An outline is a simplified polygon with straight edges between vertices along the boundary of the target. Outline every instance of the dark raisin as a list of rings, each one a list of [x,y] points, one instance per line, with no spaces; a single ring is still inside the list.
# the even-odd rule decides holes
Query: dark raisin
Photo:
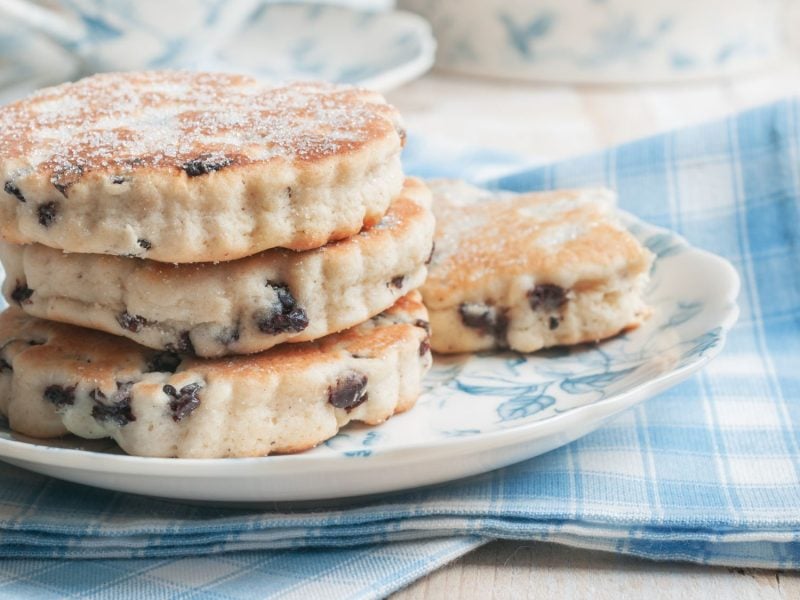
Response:
[[[117,382],[117,390],[111,397],[109,405],[107,396],[99,389],[95,389],[90,392],[90,397],[95,403],[92,409],[92,417],[99,422],[105,422],[110,421],[121,427],[125,426],[131,422],[137,421],[135,415],[133,415],[131,405],[131,389],[134,382]]]
[[[289,186],[286,188],[287,196],[289,199],[292,199],[293,195],[293,191],[291,186]]]
[[[464,303],[459,306],[459,312],[461,319],[465,326],[478,330],[485,334],[492,333],[496,327],[497,317],[497,311],[492,307],[483,304],[473,303]]]
[[[344,409],[348,412],[368,400],[368,395],[366,390],[368,378],[365,374],[353,370],[346,373],[339,377],[334,385],[328,388],[328,401],[335,407]]]
[[[497,316],[494,334],[499,346],[504,347],[507,345],[507,333],[509,322],[508,317],[505,311],[500,311]]]
[[[459,306],[459,312],[461,319],[465,326],[479,330],[483,333],[487,333],[494,329],[495,321],[495,312],[488,306],[480,304],[468,303],[464,303]]]
[[[195,350],[191,340],[189,331],[183,331],[179,336],[177,343],[173,344],[173,343],[166,344],[166,350],[175,353],[180,353],[192,355],[195,355]]]
[[[111,179],[111,183],[117,185],[124,184],[127,180],[126,176],[119,175],[113,175]]]
[[[172,413],[172,417],[175,422],[179,422],[189,415],[200,406],[201,400],[197,396],[198,392],[203,388],[199,383],[193,383],[182,387],[179,391],[173,386],[168,384],[163,386],[163,390],[166,395],[170,397],[169,408]]]
[[[551,284],[541,284],[528,291],[527,295],[531,308],[535,311],[541,311],[550,312],[560,309],[567,301],[566,292],[562,287]]]
[[[233,327],[225,328],[218,337],[219,342],[225,345],[229,345],[236,342],[240,339],[241,332],[239,322]]]
[[[149,361],[147,367],[147,372],[166,372],[175,373],[182,360],[176,353],[167,351],[156,353]]]
[[[13,371],[13,369],[10,363],[9,363],[4,359],[0,358],[0,372],[3,372],[7,370],[9,371]]]
[[[390,284],[392,286],[398,289],[402,288],[404,281],[405,278],[402,274],[391,279]]]
[[[53,174],[50,180],[51,184],[65,197],[67,197],[70,186],[78,181],[84,173],[84,166],[80,157],[76,161],[68,160],[65,162],[60,162],[58,166],[53,170]]]
[[[416,319],[413,324],[417,327],[423,328],[426,332],[426,333],[430,333],[430,324],[428,321],[421,319]]]
[[[26,199],[17,185],[11,181],[6,181],[4,185],[4,190],[7,194],[15,196],[20,202],[26,202]]]
[[[44,227],[49,227],[56,218],[58,210],[58,203],[54,201],[52,201],[39,205],[37,209],[38,223]]]
[[[21,305],[24,303],[29,301],[34,292],[35,291],[26,286],[28,285],[17,283],[15,287],[11,294],[11,299]]]
[[[75,397],[75,392],[76,386],[63,386],[54,384],[46,387],[43,395],[44,399],[51,403],[58,409],[68,406],[74,405]]]
[[[140,331],[145,325],[148,325],[148,321],[143,317],[139,315],[132,315],[126,311],[117,316],[117,321],[122,328],[135,333]]]
[[[209,155],[203,155],[199,157],[183,164],[182,167],[189,177],[194,177],[204,175],[221,169],[230,165],[232,161],[229,158]]]
[[[421,357],[426,355],[430,350],[431,347],[429,338],[427,337],[420,343],[419,350],[419,354]]]
[[[432,245],[430,253],[428,257],[425,262],[426,265],[428,265],[432,262],[435,250],[435,241]]]
[[[146,250],[148,250],[152,248],[152,244],[149,240],[142,238],[137,239],[137,244],[142,248]]]
[[[553,316],[552,315],[549,319],[549,330],[553,330],[557,329],[560,323],[559,319]]]
[[[478,330],[483,335],[493,335],[501,345],[505,341],[508,327],[508,319],[504,310],[478,303],[464,303],[459,306],[459,312],[461,319],[465,326]]]
[[[267,282],[266,284],[275,290],[279,306],[272,312],[267,314],[263,311],[259,311],[256,315],[257,326],[261,332],[273,335],[290,332],[298,332],[303,330],[308,326],[309,321],[305,310],[299,306],[286,285]]]

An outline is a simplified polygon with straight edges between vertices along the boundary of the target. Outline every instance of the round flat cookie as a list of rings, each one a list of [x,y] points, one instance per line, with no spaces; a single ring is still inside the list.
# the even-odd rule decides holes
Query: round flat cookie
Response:
[[[0,315],[0,413],[8,418],[11,428],[25,435],[43,438],[73,434],[86,438],[112,437],[128,454],[161,457],[206,458],[256,456],[304,451],[331,437],[351,420],[375,425],[413,406],[421,390],[421,381],[432,362],[428,341],[426,311],[415,291],[382,314],[350,330],[305,344],[285,345],[259,354],[211,360],[186,357],[146,349],[124,338],[31,317],[12,307]]]
[[[529,353],[550,346],[596,341],[617,334],[623,329],[638,325],[648,312],[643,298],[653,257],[619,222],[615,213],[615,195],[610,190],[590,189],[521,194],[484,191],[461,181],[429,181],[434,198],[433,205],[436,222],[435,248],[427,280],[421,290],[430,314],[433,350],[445,353],[468,352],[502,347]]]
[[[286,341],[295,342],[309,341],[351,327],[390,307],[401,296],[423,284],[427,273],[425,263],[430,257],[435,223],[430,208],[430,192],[420,180],[409,179],[380,223],[349,238],[304,252],[275,249],[231,262],[171,265],[141,259],[92,254],[68,254],[38,244],[21,246],[0,243],[0,256],[7,274],[3,289],[8,302],[35,316],[120,334],[150,348],[174,350],[206,357],[259,352]]]
[[[405,138],[399,115],[379,94],[361,89],[317,83],[297,83],[270,88],[246,76],[165,71],[100,75],[42,90],[0,110],[0,236],[13,244],[38,243],[70,252],[129,255],[173,263],[231,260],[276,247],[305,250],[347,237],[380,220],[404,181],[399,156]]]

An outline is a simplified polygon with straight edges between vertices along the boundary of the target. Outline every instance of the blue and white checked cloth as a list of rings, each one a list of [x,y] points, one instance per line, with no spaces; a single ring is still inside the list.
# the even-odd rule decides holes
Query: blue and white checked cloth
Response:
[[[519,171],[484,183],[518,190],[602,184],[618,189],[623,207],[654,223],[678,230],[695,244],[729,258],[742,275],[741,318],[722,355],[695,378],[621,416],[605,428],[553,453],[508,468],[452,484],[364,501],[348,507],[253,510],[191,507],[71,485],[0,465],[0,598],[50,598],[106,596],[243,598],[258,597],[372,597],[384,595],[490,538],[545,540],[648,557],[740,566],[800,568],[800,103],[788,100],[720,122],[632,143],[599,154],[546,167]],[[425,175],[445,174],[473,178],[517,166],[500,154],[477,152],[443,158],[440,151],[415,138],[406,157],[409,171]]]

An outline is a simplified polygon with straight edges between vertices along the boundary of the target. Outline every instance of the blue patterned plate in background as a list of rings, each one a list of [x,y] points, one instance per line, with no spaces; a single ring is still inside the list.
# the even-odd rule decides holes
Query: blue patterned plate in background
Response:
[[[436,44],[429,25],[421,16],[401,11],[375,12],[322,4],[311,5],[264,3],[249,20],[242,30],[225,42],[216,57],[200,57],[187,63],[187,56],[174,57],[166,50],[146,66],[153,69],[178,68],[246,73],[269,83],[293,80],[321,80],[362,86],[385,92],[425,74],[433,64]],[[23,26],[0,19],[0,104],[16,100],[40,87],[78,78],[89,73],[79,59],[44,37]],[[120,37],[115,43],[116,51],[137,52],[136,40]]]
[[[16,435],[0,420],[0,458],[13,464],[64,479],[111,489],[171,498],[217,501],[274,501],[324,499],[378,493],[438,483],[491,470],[547,452],[592,431],[623,410],[687,378],[721,350],[727,332],[736,321],[739,280],[734,268],[722,258],[692,247],[675,234],[626,216],[627,227],[657,255],[647,298],[655,312],[643,326],[605,342],[566,349],[554,349],[526,356],[510,353],[438,358],[426,382],[426,391],[415,408],[378,427],[350,426],[316,449],[298,455],[240,459],[195,460],[141,458],[122,455],[113,443],[70,438],[52,441],[33,440]]]
[[[220,53],[221,69],[242,71],[268,81],[311,79],[358,85],[381,91],[387,91],[414,79],[428,71],[434,63],[436,45],[430,26],[422,17],[406,12],[369,12],[328,5],[267,4],[263,5],[251,21]]]

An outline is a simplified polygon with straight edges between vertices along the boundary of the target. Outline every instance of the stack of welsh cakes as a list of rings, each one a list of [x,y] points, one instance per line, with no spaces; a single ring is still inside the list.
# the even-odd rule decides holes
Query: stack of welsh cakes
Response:
[[[101,75],[41,91],[22,101],[0,108],[0,257],[7,274],[3,290],[10,307],[0,315],[0,411],[15,431],[38,438],[73,434],[87,438],[112,437],[128,454],[171,457],[253,456],[301,451],[326,440],[351,420],[376,424],[414,405],[431,360],[426,312],[415,289],[424,282],[434,234],[429,192],[420,181],[404,178],[400,162],[404,135],[398,113],[374,92],[319,84],[267,87],[243,76],[164,72]]]

